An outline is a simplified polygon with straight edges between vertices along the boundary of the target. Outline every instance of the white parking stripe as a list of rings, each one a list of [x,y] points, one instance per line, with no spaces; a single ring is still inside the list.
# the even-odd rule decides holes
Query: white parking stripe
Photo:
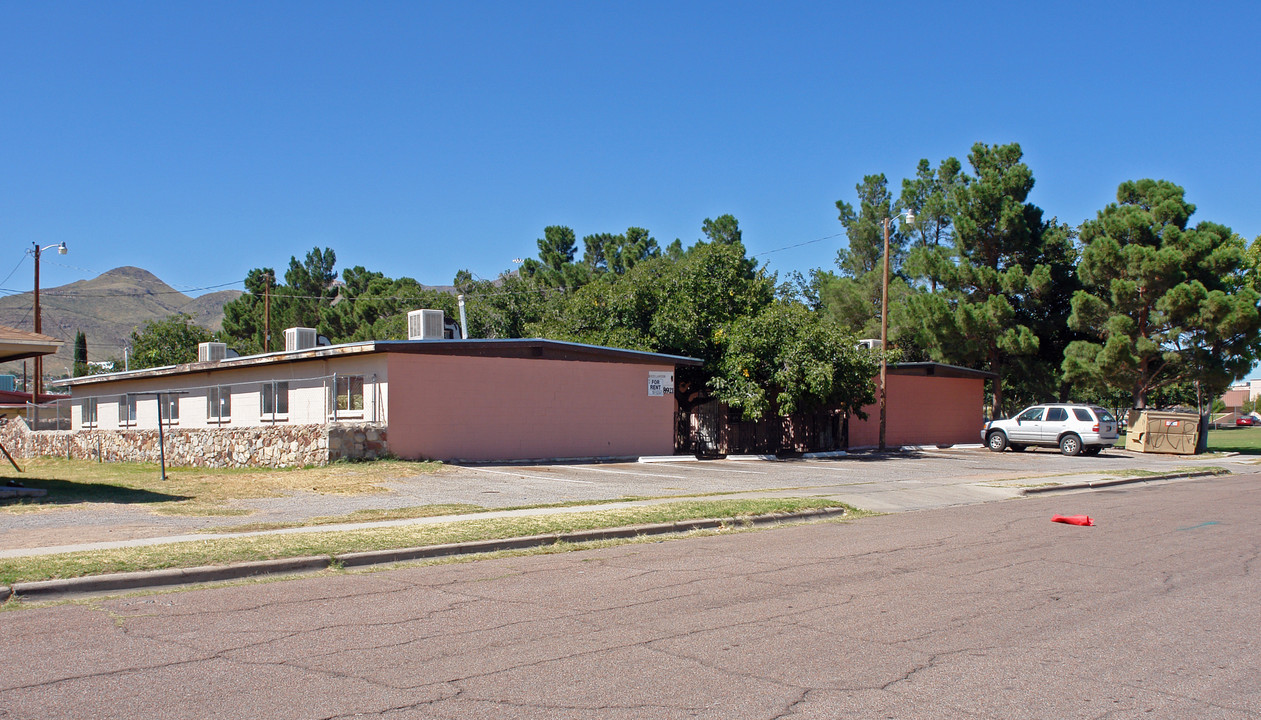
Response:
[[[715,470],[716,466],[696,466],[668,463],[658,463],[662,465],[669,465],[673,468],[688,470],[698,470],[702,471],[711,470]],[[720,471],[725,472],[743,474],[767,474],[766,472],[758,471],[738,470],[722,467]]]
[[[568,469],[617,474],[629,475],[645,477],[667,478],[672,479],[685,479],[684,476],[667,475],[642,472],[612,470],[608,469],[574,465],[576,466],[559,466]]]
[[[522,478],[564,483],[581,484],[597,484],[591,481],[575,480],[543,476],[531,475],[520,473],[492,470],[486,468],[476,467],[465,467],[464,469],[487,473],[505,475]]]

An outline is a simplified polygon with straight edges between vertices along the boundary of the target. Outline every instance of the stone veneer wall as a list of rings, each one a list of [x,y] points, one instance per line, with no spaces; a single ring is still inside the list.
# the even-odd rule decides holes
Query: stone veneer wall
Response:
[[[320,465],[340,459],[374,459],[388,455],[388,434],[385,424],[337,424],[324,425],[274,425],[244,428],[166,429],[162,435],[167,466],[232,467],[276,467]],[[23,418],[6,421],[0,428],[0,441],[16,457],[52,456],[109,461],[159,462],[160,457],[157,429],[52,431],[31,431]]]

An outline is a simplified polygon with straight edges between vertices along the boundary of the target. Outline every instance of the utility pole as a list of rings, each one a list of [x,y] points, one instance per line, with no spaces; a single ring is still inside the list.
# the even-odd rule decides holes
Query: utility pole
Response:
[[[37,241],[33,245],[34,269],[33,306],[34,322],[34,332],[42,335],[42,322],[39,297],[40,273],[40,257],[43,250],[56,247],[59,254],[67,254],[67,248],[64,242],[57,245],[49,245],[41,248]],[[34,386],[32,396],[32,403],[38,405],[39,397],[42,393],[42,356],[37,355],[33,358],[34,372]]]
[[[34,242],[34,278],[33,301],[34,329],[35,334],[41,334],[42,328],[39,294],[40,276],[40,257],[41,249],[38,242]],[[42,356],[37,355],[33,358],[34,378],[34,386],[31,400],[34,405],[39,405],[39,396],[42,390]]]

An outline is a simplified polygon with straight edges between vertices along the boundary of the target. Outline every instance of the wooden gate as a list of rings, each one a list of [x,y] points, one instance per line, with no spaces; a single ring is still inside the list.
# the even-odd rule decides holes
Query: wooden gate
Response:
[[[787,452],[811,452],[841,449],[843,433],[842,428],[843,415],[840,411],[832,410],[783,416],[775,416],[753,421],[744,420],[738,410],[733,410],[716,399],[694,407],[690,412],[679,412],[677,417],[676,452],[704,455],[743,454],[771,454]]]

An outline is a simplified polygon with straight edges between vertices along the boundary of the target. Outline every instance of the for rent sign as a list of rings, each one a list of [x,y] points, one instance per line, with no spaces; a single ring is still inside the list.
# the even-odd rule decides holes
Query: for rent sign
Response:
[[[650,371],[648,374],[648,396],[656,396],[673,395],[674,389],[674,380],[672,372],[662,372]]]

